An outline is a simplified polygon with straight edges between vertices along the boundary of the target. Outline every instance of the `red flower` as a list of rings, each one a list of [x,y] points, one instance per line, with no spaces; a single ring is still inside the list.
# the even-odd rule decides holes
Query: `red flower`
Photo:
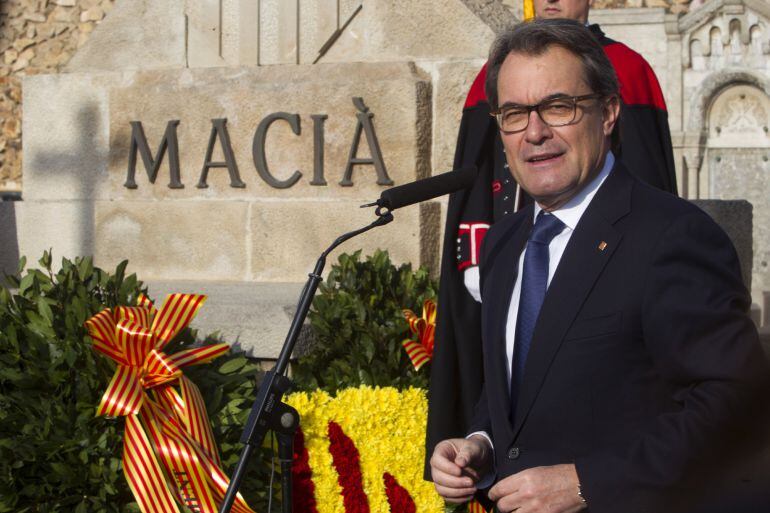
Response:
[[[346,513],[369,513],[368,500],[363,488],[363,481],[360,463],[360,455],[352,440],[348,437],[337,423],[330,421],[328,425],[328,435],[330,442],[329,450],[333,459],[333,464],[338,474],[338,481],[342,489],[343,501]]]
[[[400,485],[392,475],[386,472],[383,475],[384,482],[391,513],[416,513],[416,506],[408,491]]]
[[[318,513],[314,492],[315,492],[315,486],[312,477],[312,471],[309,465],[309,454],[304,442],[304,434],[301,428],[296,431],[294,442],[294,451],[292,469],[293,486],[292,491],[293,507],[295,512],[300,513]]]

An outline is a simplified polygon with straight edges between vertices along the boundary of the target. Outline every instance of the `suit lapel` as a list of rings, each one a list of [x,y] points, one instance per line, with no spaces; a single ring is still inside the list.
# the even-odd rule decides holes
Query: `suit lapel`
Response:
[[[514,435],[518,434],[534,402],[546,376],[551,363],[562,343],[563,339],[599,276],[621,242],[622,234],[612,225],[630,210],[630,194],[633,181],[621,165],[617,164],[613,171],[599,190],[579,222],[567,246],[549,287],[534,331],[515,417]]]
[[[497,245],[490,250],[486,262],[492,266],[489,275],[495,276],[495,280],[490,280],[484,292],[485,303],[490,305],[489,314],[486,318],[484,330],[484,340],[488,341],[485,350],[490,355],[489,364],[494,371],[485,376],[487,383],[487,390],[497,391],[491,396],[495,402],[494,407],[500,411],[510,412],[510,387],[508,383],[508,376],[505,333],[507,318],[514,286],[517,276],[519,259],[533,226],[533,206],[529,205],[526,212],[522,212],[523,218],[510,228],[510,235],[504,233]]]

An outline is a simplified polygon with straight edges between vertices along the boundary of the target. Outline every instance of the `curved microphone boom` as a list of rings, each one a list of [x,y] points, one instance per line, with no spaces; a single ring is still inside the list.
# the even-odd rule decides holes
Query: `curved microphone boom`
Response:
[[[380,197],[376,202],[365,205],[361,207],[378,206],[378,211],[382,208],[390,211],[444,195],[469,187],[474,181],[478,174],[478,169],[474,166],[459,169],[428,178],[391,188],[382,192]]]

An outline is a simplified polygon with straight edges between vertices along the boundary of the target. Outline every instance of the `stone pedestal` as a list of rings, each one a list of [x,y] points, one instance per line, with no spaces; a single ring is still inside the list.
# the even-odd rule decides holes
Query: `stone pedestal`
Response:
[[[693,200],[692,202],[712,217],[727,234],[735,247],[741,266],[741,272],[745,286],[751,291],[753,259],[752,234],[753,214],[753,205],[746,200]]]
[[[215,281],[183,281],[153,281],[147,283],[149,296],[160,306],[169,293],[191,293],[206,294],[208,298],[191,325],[202,337],[213,333],[220,339],[244,351],[252,357],[262,359],[275,359],[281,350],[294,314],[303,284],[293,283],[242,283]],[[294,356],[301,354],[305,348],[301,339],[295,348]]]

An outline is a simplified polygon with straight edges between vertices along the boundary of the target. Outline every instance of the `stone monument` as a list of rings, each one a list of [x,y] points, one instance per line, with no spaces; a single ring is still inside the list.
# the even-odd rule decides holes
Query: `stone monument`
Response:
[[[6,245],[0,253],[0,265],[12,260],[13,253],[35,257],[52,247],[56,256],[94,255],[97,264],[109,269],[125,258],[156,296],[170,291],[211,293],[209,305],[197,320],[203,332],[218,330],[259,357],[273,357],[281,343],[301,284],[320,253],[337,235],[369,223],[374,214],[358,206],[376,199],[385,188],[450,170],[460,113],[469,84],[483,63],[495,30],[517,20],[513,0],[394,0],[167,0],[118,0],[59,74],[37,74],[23,80],[23,201],[0,203],[0,219],[16,246]],[[692,199],[748,199],[754,206],[753,298],[759,303],[770,286],[770,207],[768,203],[770,142],[770,6],[765,0],[711,0],[683,15],[656,8],[597,9],[590,16],[606,33],[636,49],[651,63],[661,82],[668,106],[681,194]],[[398,210],[395,223],[354,240],[336,251],[388,249],[395,261],[426,265],[437,271],[445,199]]]

